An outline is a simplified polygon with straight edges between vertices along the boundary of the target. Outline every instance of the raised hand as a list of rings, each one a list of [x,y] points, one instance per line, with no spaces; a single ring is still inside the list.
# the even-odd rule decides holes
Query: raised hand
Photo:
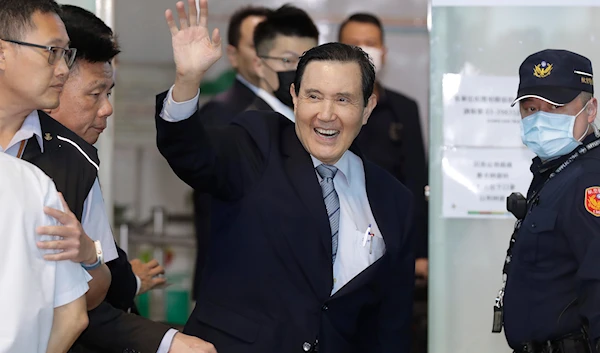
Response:
[[[176,4],[180,29],[177,26],[171,10],[166,10],[165,15],[166,20],[172,35],[172,43],[177,76],[176,83],[182,83],[189,87],[195,86],[194,95],[187,99],[194,97],[204,73],[222,56],[221,38],[218,29],[214,28],[211,39],[207,26],[208,18],[208,7],[207,0],[200,0],[200,13],[199,20],[197,20],[198,15],[194,0],[188,0],[189,14],[186,14],[184,3],[181,1]],[[174,91],[174,98],[179,101],[176,96]]]

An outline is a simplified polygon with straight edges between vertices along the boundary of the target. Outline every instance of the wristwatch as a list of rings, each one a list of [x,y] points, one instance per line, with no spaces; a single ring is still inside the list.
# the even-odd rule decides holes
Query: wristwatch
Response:
[[[82,262],[81,265],[83,268],[89,271],[95,269],[103,264],[104,264],[104,262],[102,248],[101,244],[99,240],[95,240],[94,243],[96,251],[97,258],[96,262],[93,263],[88,265]]]

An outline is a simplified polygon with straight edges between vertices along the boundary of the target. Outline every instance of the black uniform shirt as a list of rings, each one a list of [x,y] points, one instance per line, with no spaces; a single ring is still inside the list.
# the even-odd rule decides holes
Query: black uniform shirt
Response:
[[[534,176],[528,195],[528,200],[538,190],[538,195],[531,203],[517,236],[508,273],[504,302],[504,317],[505,335],[510,346],[516,349],[526,342],[544,342],[578,330],[585,322],[589,322],[590,337],[595,340],[600,337],[600,147],[596,147],[576,159],[565,169],[544,185],[550,174],[574,152],[555,160],[544,164],[536,157],[531,168]],[[597,139],[592,134],[583,141],[585,145]]]

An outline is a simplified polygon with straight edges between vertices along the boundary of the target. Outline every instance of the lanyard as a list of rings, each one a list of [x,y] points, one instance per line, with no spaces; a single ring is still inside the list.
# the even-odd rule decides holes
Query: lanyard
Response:
[[[563,171],[578,158],[596,147],[600,146],[600,139],[598,139],[585,146],[583,146],[577,150],[564,162],[559,166],[550,174],[541,187],[536,190],[532,194],[527,200],[527,209],[530,211],[541,191],[551,180]],[[519,230],[522,222],[522,220],[517,220],[514,231],[511,237],[503,270],[504,283],[508,272],[508,268],[512,255],[512,250]]]
[[[600,146],[600,139],[598,139],[578,149],[564,162],[551,173],[539,189],[533,192],[531,196],[527,200],[527,211],[529,212],[534,205],[537,204],[537,198],[542,190],[548,183],[551,180],[563,171],[578,158],[596,147]],[[512,253],[523,219],[520,219],[516,221],[513,233],[511,237],[502,272],[502,286],[496,298],[494,307],[496,312],[501,311],[503,306],[503,298],[508,272],[512,257]],[[500,332],[499,330],[492,332]]]

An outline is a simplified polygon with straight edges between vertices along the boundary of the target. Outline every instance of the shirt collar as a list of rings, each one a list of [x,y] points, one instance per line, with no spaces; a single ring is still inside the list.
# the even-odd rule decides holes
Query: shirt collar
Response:
[[[248,81],[240,74],[239,73],[236,75],[236,79],[239,81],[249,89],[256,95],[259,88],[252,84]]]
[[[279,113],[283,115],[291,121],[295,123],[295,118],[293,110],[289,107],[284,104],[278,99],[264,90],[258,87],[257,96],[264,100],[274,111]]]
[[[341,173],[342,179],[346,182],[347,186],[351,186],[352,176],[350,165],[350,157],[351,151],[346,151],[334,166],[338,169],[337,175]],[[316,167],[324,163],[311,155],[311,160],[312,158],[314,168],[316,169]]]
[[[27,116],[23,123],[21,127],[14,136],[9,144],[6,149],[7,150],[16,144],[20,143],[21,141],[28,140],[33,136],[36,136],[36,139],[40,147],[40,149],[43,153],[43,144],[41,126],[38,112],[39,111],[35,110]]]

